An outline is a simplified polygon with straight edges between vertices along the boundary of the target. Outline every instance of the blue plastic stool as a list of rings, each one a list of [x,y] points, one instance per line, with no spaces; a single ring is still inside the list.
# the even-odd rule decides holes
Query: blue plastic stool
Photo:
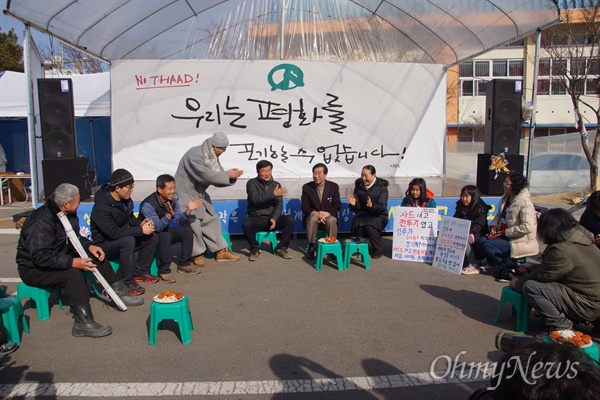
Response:
[[[344,261],[342,255],[342,251],[341,242],[337,241],[333,243],[324,243],[319,241],[317,244],[316,267],[315,265],[316,270],[321,270],[324,258],[328,254],[332,254],[336,256],[338,270],[344,270]]]
[[[157,331],[162,321],[170,319],[178,323],[182,344],[186,345],[191,342],[191,332],[194,328],[190,311],[188,298],[186,295],[182,300],[171,303],[161,303],[153,301],[150,307],[149,338],[148,341],[149,345],[154,346],[156,345],[156,341]]]
[[[265,241],[269,241],[271,244],[271,246],[273,254],[277,253],[276,252],[277,240],[275,231],[259,231],[255,233],[255,237],[256,241],[260,244]]]
[[[368,247],[368,243],[357,243],[350,240],[346,240],[344,248],[344,261],[343,265],[344,269],[349,269],[352,255],[359,253],[361,257],[364,264],[365,269],[370,269],[370,260]]]
[[[61,288],[56,288],[42,287],[44,288],[28,286],[24,283],[17,283],[17,296],[19,300],[26,298],[30,298],[30,306],[37,308],[38,320],[43,321],[50,319],[50,312],[49,299],[52,293],[56,293],[57,299],[61,310],[64,310],[60,297],[61,293]]]
[[[523,295],[506,285],[502,290],[500,302],[494,322],[497,323],[499,319],[503,305],[507,303],[512,305],[512,313],[516,318],[516,332],[525,333],[528,331],[529,315],[531,307]]]
[[[19,345],[21,344],[20,334],[19,333],[18,320],[21,319],[23,332],[27,333],[31,332],[28,326],[21,301],[16,297],[0,298],[0,313],[7,343],[15,343]]]

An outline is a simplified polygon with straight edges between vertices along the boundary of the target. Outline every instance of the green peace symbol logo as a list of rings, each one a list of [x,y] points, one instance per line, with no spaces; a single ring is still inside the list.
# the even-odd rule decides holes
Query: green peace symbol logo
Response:
[[[297,87],[303,87],[304,83],[303,79],[304,75],[303,71],[297,66],[292,64],[281,64],[271,69],[268,75],[268,81],[272,91],[279,89],[284,91],[287,90],[291,90]],[[282,69],[281,79],[277,84],[274,79],[274,75],[280,71]]]

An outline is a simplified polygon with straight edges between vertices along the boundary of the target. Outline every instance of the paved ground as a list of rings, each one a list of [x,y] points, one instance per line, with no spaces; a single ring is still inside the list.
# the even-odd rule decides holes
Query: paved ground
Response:
[[[54,304],[49,321],[39,322],[35,310],[25,304],[31,332],[22,336],[22,346],[17,352],[0,359],[0,397],[21,398],[146,398],[165,397],[176,398],[265,399],[466,399],[475,388],[484,387],[486,380],[481,374],[448,374],[448,360],[493,366],[502,354],[494,348],[494,335],[503,330],[515,328],[508,306],[503,311],[499,325],[493,322],[502,285],[486,275],[457,276],[420,263],[394,261],[387,257],[372,261],[371,270],[366,270],[356,262],[346,271],[338,271],[330,262],[320,271],[301,257],[307,240],[301,235],[292,244],[293,260],[283,260],[268,253],[266,243],[259,262],[249,262],[245,256],[239,263],[208,263],[199,276],[176,275],[177,283],[147,285],[146,305],[119,312],[93,297],[92,305],[97,321],[113,326],[114,334],[102,339],[74,338],[70,333],[73,318]],[[147,327],[151,297],[165,289],[182,290],[189,298],[195,327],[190,345],[181,345],[176,324],[168,323],[159,332],[155,348],[147,344]],[[0,209],[0,275],[10,293],[14,292],[18,276],[14,259],[17,235],[10,229],[6,214],[15,214],[14,209]],[[247,244],[240,238],[233,238],[234,252],[247,256]],[[540,322],[531,320],[531,332],[543,330]],[[387,253],[391,255],[391,236],[387,236]]]

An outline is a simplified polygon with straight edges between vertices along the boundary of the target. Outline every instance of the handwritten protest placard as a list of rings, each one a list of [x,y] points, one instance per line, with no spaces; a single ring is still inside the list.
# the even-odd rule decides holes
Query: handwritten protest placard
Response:
[[[396,206],[394,210],[393,251],[392,258],[398,260],[403,260],[423,262],[429,263],[433,261],[435,246],[435,239],[437,234],[438,216],[438,210],[435,208],[417,208]]]
[[[470,230],[470,221],[468,220],[443,216],[441,222],[432,266],[450,272],[461,275],[461,271],[465,254],[465,250],[468,245],[468,238]]]

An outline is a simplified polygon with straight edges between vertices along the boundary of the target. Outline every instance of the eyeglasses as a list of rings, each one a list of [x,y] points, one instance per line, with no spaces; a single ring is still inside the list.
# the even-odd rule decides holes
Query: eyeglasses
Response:
[[[129,185],[122,187],[128,190],[133,190],[134,188],[134,184]]]

